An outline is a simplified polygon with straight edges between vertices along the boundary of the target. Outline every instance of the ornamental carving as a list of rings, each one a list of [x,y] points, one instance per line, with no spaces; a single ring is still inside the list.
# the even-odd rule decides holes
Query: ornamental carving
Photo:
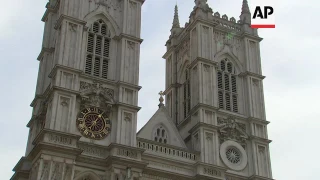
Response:
[[[117,154],[117,155],[125,157],[137,159],[138,158],[138,154],[136,152],[125,149],[118,149]]]
[[[95,156],[104,158],[107,152],[104,149],[100,148],[92,147],[80,144],[79,143],[79,147],[82,151],[83,149],[83,154],[91,156]]]
[[[80,92],[81,109],[83,109],[94,106],[95,107],[99,107],[105,109],[109,113],[112,107],[114,94],[114,90],[107,88],[103,87],[101,84],[94,82],[93,84],[85,82],[80,82]]]
[[[49,164],[48,162],[44,162],[43,164],[43,168],[41,173],[40,180],[47,180],[49,175],[49,167],[50,169]]]
[[[67,137],[60,136],[58,135],[50,134],[49,138],[49,142],[51,142],[57,144],[68,145],[72,145],[72,139]]]
[[[58,180],[62,179],[62,173],[63,169],[62,164],[57,162],[53,162],[53,167],[51,180]]]
[[[204,174],[211,175],[209,176],[214,176],[221,177],[221,172],[215,169],[205,167],[204,170]]]
[[[99,4],[105,6],[110,9],[110,8],[114,10],[120,10],[120,1],[116,0],[98,0],[97,4]]]
[[[218,118],[219,131],[220,135],[219,137],[220,139],[220,143],[222,143],[228,140],[231,140],[236,141],[241,143],[245,142],[248,138],[248,136],[246,133],[246,129],[245,124],[244,124],[237,122],[236,121],[233,117],[230,117],[226,119],[220,118]]]

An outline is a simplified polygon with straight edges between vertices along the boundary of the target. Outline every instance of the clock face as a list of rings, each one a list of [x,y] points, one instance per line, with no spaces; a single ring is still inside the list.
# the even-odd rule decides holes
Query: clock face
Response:
[[[104,111],[94,107],[90,107],[92,108],[87,108],[82,110],[79,115],[77,119],[77,126],[79,130],[83,136],[92,139],[96,139],[100,140],[105,138],[110,132],[111,128],[111,122],[109,118],[105,115]]]

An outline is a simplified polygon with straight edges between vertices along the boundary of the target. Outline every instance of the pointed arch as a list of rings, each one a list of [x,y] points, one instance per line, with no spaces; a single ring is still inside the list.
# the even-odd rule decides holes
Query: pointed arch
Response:
[[[91,171],[85,171],[87,172],[83,172],[78,175],[73,179],[75,180],[101,180],[101,179],[98,175]]]
[[[114,19],[108,12],[104,10],[102,6],[99,6],[98,8],[88,14],[84,17],[84,21],[88,22],[87,23],[87,27],[88,27],[96,21],[100,19],[101,19],[106,22],[109,28],[110,26],[111,33],[111,37],[120,35],[120,28],[119,26]]]
[[[243,68],[242,64],[238,58],[234,55],[229,46],[225,45],[223,49],[215,55],[215,60],[218,64],[219,63],[224,59],[227,58],[234,63],[237,70],[237,74],[241,74],[239,73],[243,72]]]
[[[184,76],[185,78],[185,72],[190,63],[190,62],[187,58],[184,62],[184,63],[179,70],[178,75],[178,83],[183,83],[185,80]]]
[[[239,83],[238,85],[239,80],[238,73],[239,75],[239,70],[237,70],[236,64],[232,61],[230,57],[226,56],[224,58],[219,61],[217,71],[218,93],[219,108],[238,113],[239,109],[238,110],[239,89]]]

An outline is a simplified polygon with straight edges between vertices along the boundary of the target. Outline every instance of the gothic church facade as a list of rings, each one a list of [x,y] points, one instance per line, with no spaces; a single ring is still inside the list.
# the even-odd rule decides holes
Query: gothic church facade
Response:
[[[161,93],[159,108],[143,128],[137,134],[138,93],[141,88],[139,84],[139,65],[141,37],[141,10],[144,0],[50,0],[46,6],[46,11],[42,19],[45,24],[42,48],[38,58],[40,65],[35,97],[31,104],[33,108],[32,117],[27,125],[30,130],[25,154],[14,168],[13,180],[193,180],[272,180],[268,135],[263,90],[263,76],[261,70],[261,64],[259,44],[262,39],[258,35],[257,30],[250,28],[251,15],[247,0],[243,0],[242,10],[239,21],[226,15],[221,15],[210,8],[206,0],[195,0],[195,5],[189,20],[184,27],[180,26],[177,6],[176,5],[171,35],[166,43],[167,51],[163,57],[166,62],[166,83],[165,91]]]

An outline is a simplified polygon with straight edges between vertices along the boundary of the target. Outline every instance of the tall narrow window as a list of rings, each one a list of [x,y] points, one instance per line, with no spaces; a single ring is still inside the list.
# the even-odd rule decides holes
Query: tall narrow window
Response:
[[[225,59],[220,62],[219,69],[217,74],[218,82],[218,89],[219,108],[221,108],[229,111],[238,112],[238,104],[237,83],[237,78],[234,65],[227,59]]]
[[[89,31],[87,43],[87,53],[85,67],[85,73],[91,75],[104,78],[107,79],[108,77],[109,60],[110,44],[111,40],[110,39],[110,32],[106,24],[103,20],[100,19],[92,24],[92,25],[89,29]]]
[[[184,109],[184,117],[186,118],[191,109],[191,97],[190,80],[190,75],[188,70],[186,70],[185,73],[185,83],[183,85],[183,93],[184,103],[183,101]]]

